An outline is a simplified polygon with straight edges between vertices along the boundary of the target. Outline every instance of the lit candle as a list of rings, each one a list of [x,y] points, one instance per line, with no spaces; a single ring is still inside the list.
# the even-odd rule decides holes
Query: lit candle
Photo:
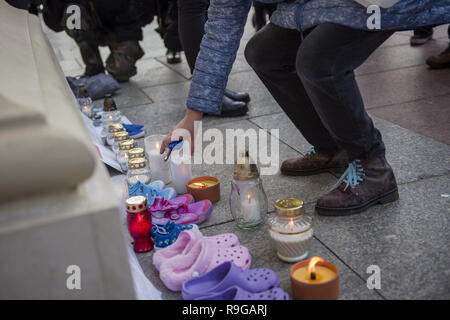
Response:
[[[242,212],[244,223],[255,221],[257,221],[261,219],[261,214],[260,207],[258,199],[251,196],[251,194],[247,194],[244,198],[241,203],[242,208]]]
[[[82,113],[86,115],[87,117],[91,117],[91,114],[92,106],[87,105],[83,105],[81,109]]]
[[[214,203],[220,200],[220,183],[218,179],[214,177],[208,176],[203,177],[198,177],[191,180],[187,182],[187,189],[189,193],[193,196],[196,201],[205,200],[209,200]]]
[[[168,162],[164,161],[164,156],[160,154],[161,143],[165,136],[161,135],[153,135],[145,138],[144,141],[145,147],[149,161],[150,165],[150,169],[153,180],[161,180],[166,184],[171,181],[169,170],[169,166]]]
[[[296,300],[329,300],[338,298],[339,286],[339,276],[337,267],[333,264],[319,257],[313,257],[309,260],[300,261],[292,267],[290,272],[292,291]]]
[[[276,249],[278,257],[282,260],[288,262],[295,262],[304,259],[308,254],[308,245],[313,236],[312,220],[310,216],[305,213],[302,200],[294,198],[287,198],[276,201],[275,206],[275,214],[270,217],[268,221],[269,227],[269,234]]]
[[[153,244],[150,238],[150,233],[152,225],[151,216],[148,210],[147,199],[143,196],[130,197],[126,202],[127,217],[128,229],[130,233],[134,240],[134,245],[133,247],[135,252],[145,252],[149,251],[153,248]]]

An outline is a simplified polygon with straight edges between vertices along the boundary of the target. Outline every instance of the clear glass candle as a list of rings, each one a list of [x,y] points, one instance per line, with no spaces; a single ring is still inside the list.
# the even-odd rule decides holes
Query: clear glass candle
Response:
[[[109,125],[108,126],[108,132],[106,136],[106,141],[107,145],[112,145],[114,141],[114,133],[122,131],[124,131],[124,128],[122,124],[118,123],[113,123]]]
[[[88,117],[91,117],[93,114],[93,103],[87,91],[87,90],[83,84],[80,84],[77,89],[77,101],[81,112]]]
[[[287,198],[276,201],[275,206],[275,214],[268,219],[270,237],[280,259],[287,262],[294,262],[302,260],[306,258],[308,254],[308,246],[313,236],[312,217],[305,213],[302,200],[295,198]]]
[[[129,135],[127,131],[122,131],[114,133],[114,141],[112,146],[112,150],[116,153],[118,153],[119,149],[119,143],[125,140],[127,140],[129,139]]]
[[[119,144],[119,151],[117,154],[117,161],[118,161],[120,166],[121,166],[122,171],[127,172],[128,168],[129,155],[129,151],[132,150],[135,146],[135,140],[133,139],[130,139],[122,141]]]
[[[147,184],[150,182],[151,178],[150,171],[147,165],[147,162],[145,158],[136,158],[132,159],[129,159],[128,164],[127,181],[129,186],[131,187],[132,186],[139,181],[142,183]]]
[[[162,141],[165,137],[164,135],[151,135],[144,139],[145,148],[150,165],[151,170],[151,174],[154,180],[161,180],[167,184],[171,182],[171,178],[169,168],[169,162],[164,160],[164,155],[160,155],[160,149]]]
[[[236,163],[231,183],[230,204],[230,209],[233,217],[237,223],[238,226],[243,229],[249,229],[255,227],[264,221],[265,216],[268,211],[267,197],[264,190],[257,166],[251,163],[247,153],[241,160]]]

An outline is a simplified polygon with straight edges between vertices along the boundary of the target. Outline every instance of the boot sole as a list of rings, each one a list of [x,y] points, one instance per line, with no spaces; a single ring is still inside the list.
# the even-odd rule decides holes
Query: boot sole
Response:
[[[356,214],[364,211],[374,205],[379,204],[385,204],[396,201],[399,199],[398,189],[396,188],[389,191],[370,200],[363,204],[356,206],[345,208],[330,208],[315,206],[316,211],[319,215],[328,216],[340,216]]]
[[[284,175],[291,176],[309,176],[319,174],[325,172],[330,172],[334,173],[341,174],[345,171],[346,167],[328,167],[326,168],[322,168],[310,170],[305,170],[299,171],[301,170],[292,170],[280,168],[280,172]]]

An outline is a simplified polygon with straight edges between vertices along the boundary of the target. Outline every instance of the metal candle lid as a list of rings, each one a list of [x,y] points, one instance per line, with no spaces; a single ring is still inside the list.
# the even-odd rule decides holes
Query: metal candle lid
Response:
[[[112,133],[123,131],[124,131],[124,128],[122,124],[118,123],[113,123],[115,124],[110,124],[108,127],[109,132]]]
[[[250,159],[248,151],[246,151],[244,155],[240,155],[238,158],[234,167],[233,178],[235,180],[250,180],[259,178],[259,171],[257,166],[255,163],[251,163],[251,159]]]
[[[145,196],[133,196],[135,197],[128,198],[126,201],[127,212],[132,213],[136,213],[142,211],[147,210],[147,200]]]
[[[303,203],[303,201],[299,199],[295,198],[284,198],[286,199],[281,199],[276,201],[274,207],[275,205],[275,213],[277,216],[284,217],[296,217],[301,215],[305,213]]]
[[[144,150],[143,148],[132,148],[128,153],[130,158],[143,158],[145,157]]]
[[[106,112],[116,111],[117,109],[116,104],[114,100],[110,94],[109,94],[105,96],[104,103],[104,109],[102,109]]]
[[[128,161],[128,165],[129,169],[138,169],[145,168],[146,166],[146,162],[145,158],[133,158]]]
[[[128,139],[119,142],[119,149],[122,150],[130,150],[134,148],[135,144],[135,140],[133,139]]]
[[[114,135],[114,140],[117,141],[121,141],[129,139],[129,135],[127,131],[121,131],[119,132],[115,132]]]

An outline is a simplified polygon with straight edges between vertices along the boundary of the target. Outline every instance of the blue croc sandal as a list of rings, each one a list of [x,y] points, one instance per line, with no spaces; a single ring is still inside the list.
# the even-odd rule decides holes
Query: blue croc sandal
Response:
[[[148,206],[152,205],[157,197],[161,197],[167,200],[171,200],[175,198],[177,194],[174,188],[168,187],[170,188],[165,188],[165,185],[163,181],[158,180],[146,185],[139,181],[128,189],[130,197],[135,196],[145,196],[147,199]]]
[[[172,244],[177,240],[179,235],[181,231],[187,230],[195,228],[199,228],[195,225],[190,224],[182,225],[176,224],[172,221],[169,221],[165,226],[157,225],[153,225],[151,231],[151,235],[154,242],[154,246],[155,250],[158,250],[166,247]]]

